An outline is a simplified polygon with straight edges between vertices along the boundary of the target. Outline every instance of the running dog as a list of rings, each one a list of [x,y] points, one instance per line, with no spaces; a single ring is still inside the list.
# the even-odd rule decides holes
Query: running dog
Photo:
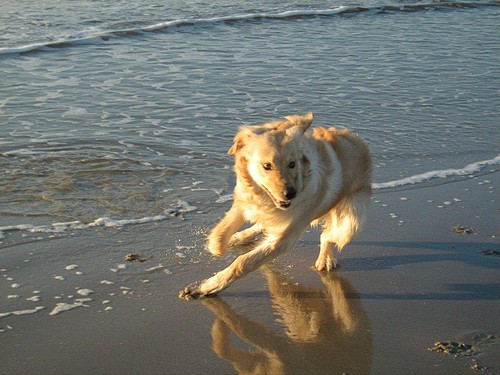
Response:
[[[364,221],[371,194],[371,158],[368,148],[360,138],[345,129],[317,127],[307,132],[313,120],[313,113],[303,115],[291,115],[282,120],[255,126],[245,126],[240,128],[228,153],[235,156],[236,183],[232,207],[210,233],[208,237],[208,249],[214,256],[221,256],[229,247],[253,243],[257,237],[262,236],[251,250],[240,256],[229,266],[208,279],[189,286],[179,292],[179,298],[194,299],[219,293],[238,279],[293,247],[309,225],[323,225],[320,240],[320,251],[314,267],[320,271],[330,271],[338,266],[332,250],[332,244],[336,245],[339,251],[355,236]],[[252,224],[249,228],[236,232],[246,223]]]

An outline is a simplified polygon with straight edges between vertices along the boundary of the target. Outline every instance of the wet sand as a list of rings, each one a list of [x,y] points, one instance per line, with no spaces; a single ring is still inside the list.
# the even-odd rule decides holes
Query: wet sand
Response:
[[[318,273],[311,268],[317,255],[319,239],[317,231],[311,230],[290,254],[235,283],[218,297],[197,301],[186,301],[178,298],[178,291],[191,282],[204,278],[221,269],[234,258],[234,253],[215,260],[203,252],[203,236],[222,211],[222,207],[203,213],[190,213],[183,223],[160,222],[119,228],[101,228],[77,232],[72,236],[27,241],[14,247],[4,238],[0,254],[0,374],[321,374],[474,374],[473,365],[490,373],[500,373],[500,319],[500,265],[498,233],[498,191],[499,173],[474,178],[404,190],[382,190],[375,193],[365,231],[339,255],[340,268],[331,274]],[[450,354],[430,350],[439,341],[465,343],[475,350]],[[127,262],[124,257],[130,253],[141,253],[143,261]],[[472,234],[458,234],[451,229],[457,226],[473,228]],[[72,308],[57,314],[56,306]]]

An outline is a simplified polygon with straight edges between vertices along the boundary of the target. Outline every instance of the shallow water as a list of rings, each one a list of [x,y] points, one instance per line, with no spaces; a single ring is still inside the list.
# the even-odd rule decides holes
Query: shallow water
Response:
[[[260,123],[294,113],[315,112],[315,123],[351,128],[368,142],[374,157],[374,181],[381,187],[409,185],[439,178],[454,178],[463,174],[488,173],[499,170],[498,107],[498,28],[499,2],[433,3],[375,1],[346,6],[340,3],[290,1],[278,6],[255,2],[219,2],[208,6],[195,2],[152,2],[138,7],[122,1],[98,8],[80,0],[69,7],[40,8],[39,2],[1,2],[0,11],[0,239],[17,232],[62,232],[102,225],[117,226],[155,221],[189,213],[220,211],[230,196],[234,180],[231,170],[232,159],[225,154],[239,125]]]

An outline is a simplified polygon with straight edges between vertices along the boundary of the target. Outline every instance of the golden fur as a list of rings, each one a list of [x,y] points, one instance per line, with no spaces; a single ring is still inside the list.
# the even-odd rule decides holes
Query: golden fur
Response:
[[[303,115],[288,116],[283,120],[260,125],[242,127],[236,135],[233,145],[228,152],[235,156],[235,171],[237,179],[232,207],[208,236],[208,249],[214,256],[222,255],[229,247],[250,243],[262,234],[262,238],[252,250],[238,257],[230,266],[208,279],[198,284],[189,286],[180,292],[180,297],[189,299],[218,293],[238,279],[293,247],[308,226],[322,224],[323,228],[320,241],[320,252],[315,265],[316,269],[330,271],[338,265],[330,247],[335,243],[340,251],[351,240],[362,225],[371,194],[371,159],[368,149],[361,139],[347,130],[317,127],[312,131],[307,131],[313,121],[313,113]],[[252,227],[236,232],[246,223],[250,223]]]
[[[245,375],[270,374],[274,375],[295,374],[336,374],[345,373],[347,368],[351,374],[369,374],[373,356],[372,339],[368,317],[362,306],[361,302],[349,281],[332,272],[320,273],[321,287],[305,287],[291,279],[275,267],[268,264],[259,268],[266,278],[276,324],[272,326],[238,313],[223,299],[215,298],[207,298],[202,302],[217,317],[211,329],[213,343],[211,347],[217,356],[231,364],[238,374]]]

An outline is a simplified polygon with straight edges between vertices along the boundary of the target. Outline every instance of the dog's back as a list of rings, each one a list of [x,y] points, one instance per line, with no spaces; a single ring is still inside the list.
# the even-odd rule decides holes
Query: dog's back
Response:
[[[347,129],[338,130],[332,126],[328,129],[321,127],[317,127],[313,129],[311,136],[318,142],[326,142],[332,146],[338,158],[342,168],[342,184],[343,182],[342,193],[347,194],[362,190],[371,190],[371,157],[367,146],[358,136],[353,134]]]

